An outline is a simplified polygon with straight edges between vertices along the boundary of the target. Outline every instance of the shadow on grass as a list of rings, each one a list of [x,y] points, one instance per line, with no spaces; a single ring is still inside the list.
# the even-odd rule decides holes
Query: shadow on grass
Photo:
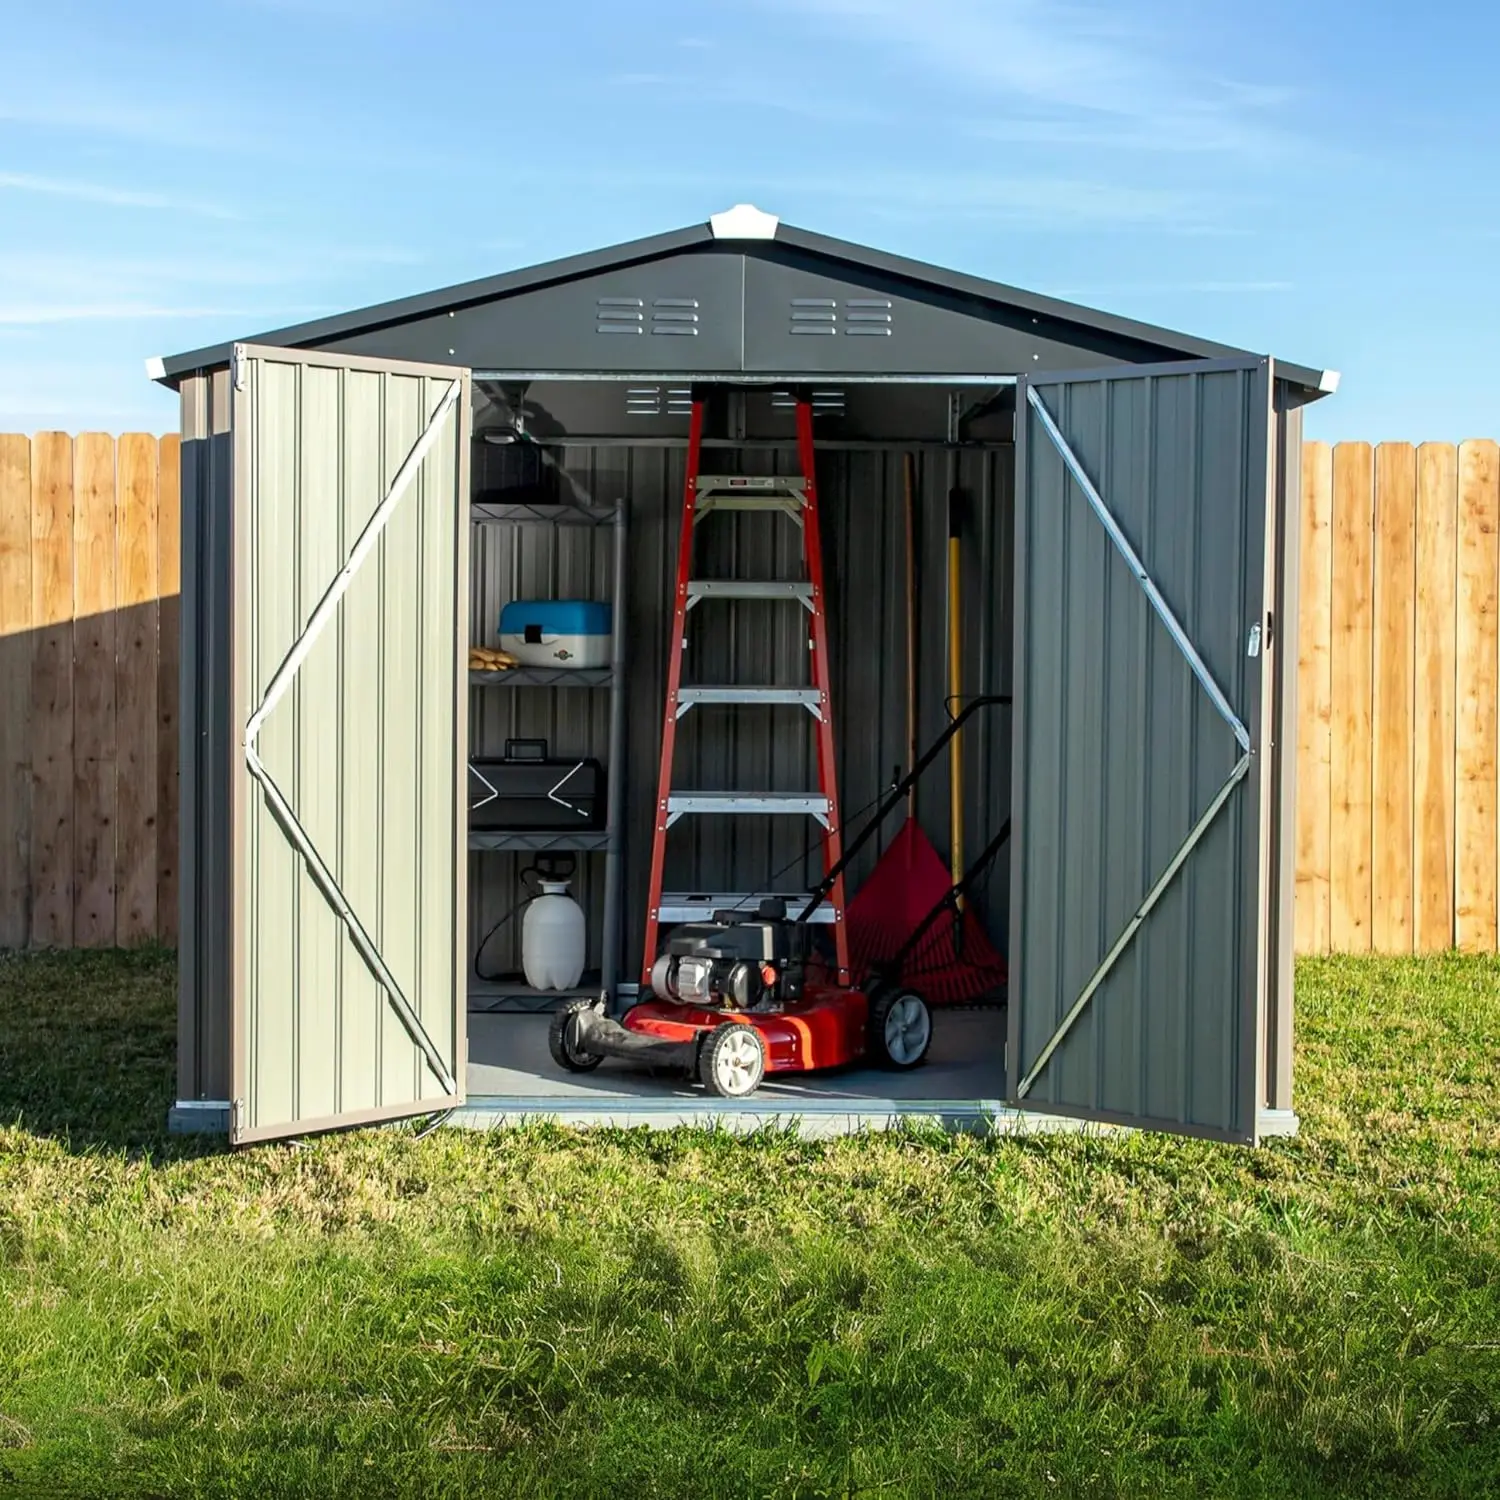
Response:
[[[0,953],[0,1125],[18,1125],[34,1135],[52,1137],[75,1151],[160,1151],[167,1146],[166,1123],[175,1088],[176,952],[150,947],[127,951]],[[204,1145],[172,1141],[174,1154],[197,1153]]]

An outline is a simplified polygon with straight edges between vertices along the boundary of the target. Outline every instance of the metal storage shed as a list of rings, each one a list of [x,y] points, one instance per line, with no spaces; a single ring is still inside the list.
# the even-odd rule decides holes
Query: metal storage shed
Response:
[[[467,1098],[471,950],[508,899],[491,857],[470,851],[463,789],[472,736],[547,733],[575,749],[605,733],[610,710],[600,696],[557,690],[544,705],[469,689],[464,654],[473,633],[515,589],[602,590],[628,575],[629,707],[611,821],[623,832],[625,941],[640,930],[639,865],[652,815],[672,541],[690,392],[710,392],[714,439],[778,462],[791,441],[787,393],[811,391],[817,402],[845,807],[868,801],[907,755],[896,689],[899,453],[922,453],[924,494],[968,493],[975,517],[964,635],[976,691],[1013,692],[1014,721],[971,736],[973,829],[1013,817],[1011,860],[980,903],[1011,964],[1007,1035],[981,1094],[900,1101],[866,1091],[712,1107],[716,1114],[821,1116],[842,1125],[914,1112],[1002,1121],[1025,1112],[1150,1126],[1246,1142],[1296,1125],[1291,1106],[1292,739],[1295,669],[1280,622],[1294,617],[1302,406],[1337,387],[1335,376],[811,234],[743,206],[698,227],[169,358],[148,369],[181,393],[183,450],[182,932],[178,1128],[226,1129],[237,1143],[452,1108]],[[514,451],[476,441],[474,430],[525,434],[551,456],[555,480],[587,520],[629,509],[629,557],[616,568],[606,527],[578,526],[550,545],[471,526]],[[565,1098],[543,1079],[528,1094],[467,1100],[471,1113],[622,1119],[691,1118],[707,1101],[621,1093]],[[732,708],[687,737],[700,776],[733,763],[794,787],[806,758]],[[794,835],[701,834],[687,855],[692,889],[727,889],[799,855]],[[739,623],[698,643],[709,657],[795,663],[799,631]],[[921,637],[924,725],[944,722],[941,631]],[[779,544],[748,528],[724,543],[722,566],[776,568]],[[607,986],[641,959],[628,948],[591,954]],[[587,872],[579,894],[598,928],[606,894]],[[944,541],[933,512],[918,542],[927,567]]]

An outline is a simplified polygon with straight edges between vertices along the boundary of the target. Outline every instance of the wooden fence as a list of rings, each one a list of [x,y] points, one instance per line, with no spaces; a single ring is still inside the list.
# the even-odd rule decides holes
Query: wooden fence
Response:
[[[1305,449],[1299,678],[1296,943],[1299,951],[1406,952],[1447,948],[1495,950],[1500,916],[1500,849],[1497,844],[1497,691],[1500,682],[1500,448],[1491,440],[1461,444],[1308,444]]]
[[[1500,800],[1496,754],[1500,725],[1500,449],[1491,441],[1462,444],[1305,446],[1299,673],[1296,944],[1300,952],[1495,949],[1500,928]],[[179,453],[176,437],[42,434],[0,437],[0,947],[125,945],[176,936]]]
[[[179,449],[176,437],[43,434],[0,438],[0,946],[105,947],[176,938]]]

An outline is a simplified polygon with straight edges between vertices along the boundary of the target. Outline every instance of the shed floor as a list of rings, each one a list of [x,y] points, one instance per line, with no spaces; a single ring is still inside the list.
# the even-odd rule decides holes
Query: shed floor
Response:
[[[934,1011],[934,1036],[925,1065],[905,1073],[859,1067],[816,1074],[788,1075],[766,1080],[758,1094],[770,1100],[1003,1100],[1005,1012],[998,1010]],[[608,1059],[592,1074],[566,1074],[557,1068],[547,1050],[548,1015],[478,1014],[469,1016],[469,1061],[467,1083],[469,1096],[582,1100],[614,1098],[706,1099],[703,1089],[680,1074],[652,1074],[619,1060]]]

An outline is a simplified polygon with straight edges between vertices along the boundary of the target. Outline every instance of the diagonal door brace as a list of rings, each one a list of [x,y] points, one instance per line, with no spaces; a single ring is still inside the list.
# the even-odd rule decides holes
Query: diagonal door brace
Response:
[[[1232,708],[1189,637],[1140,560],[1034,386],[1028,386],[1027,395],[1050,439],[1122,557],[1217,710],[1231,729],[1242,751],[1249,752],[1250,740],[1247,728]]]
[[[1194,674],[1233,733],[1242,753],[1231,773],[1114,942],[1017,1087],[1017,1098],[1026,1098],[1046,1066],[1188,858],[1227,803],[1234,789],[1248,773],[1251,758],[1249,730],[1231,706],[1186,632],[1140,560],[1034,386],[1027,385],[1027,397],[1047,435]]]
[[[261,787],[277,823],[300,854],[315,885],[348,932],[357,952],[385,994],[402,1025],[446,1093],[457,1094],[459,1086],[450,1067],[424,1026],[302,824],[259,757],[257,740],[272,710],[288,690],[320,634],[329,623],[361,564],[365,561],[440,434],[441,427],[461,394],[462,382],[456,379],[447,389],[338,572],[272,678],[260,704],[247,723],[243,742],[247,768]]]

